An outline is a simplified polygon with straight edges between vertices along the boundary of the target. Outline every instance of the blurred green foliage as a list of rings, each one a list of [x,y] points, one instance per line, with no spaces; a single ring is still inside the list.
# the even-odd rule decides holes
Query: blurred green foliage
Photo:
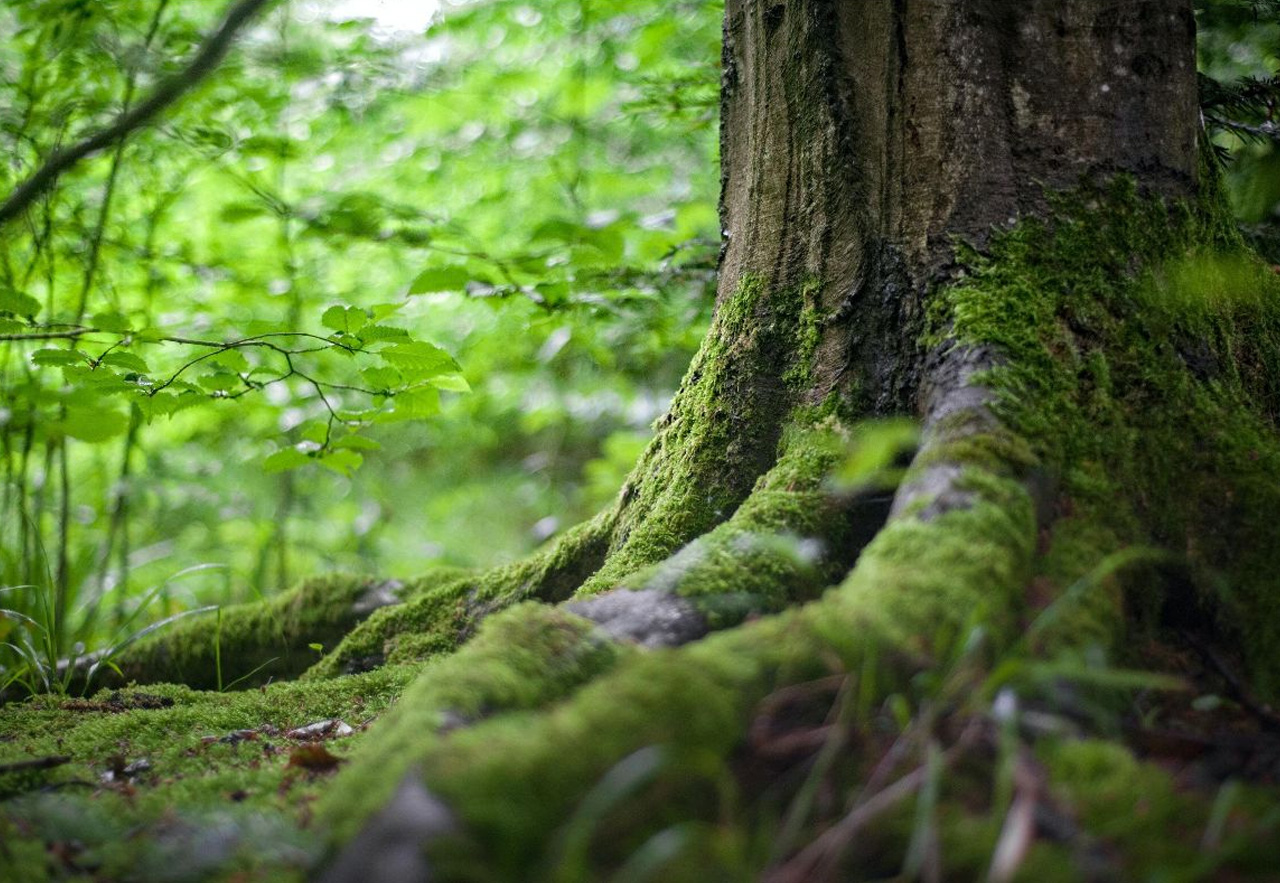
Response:
[[[120,631],[199,603],[224,603],[273,591],[310,572],[339,569],[409,575],[436,561],[477,567],[513,558],[610,500],[677,383],[708,320],[717,247],[716,109],[720,10],[713,4],[651,0],[451,3],[422,34],[340,14],[373,6],[286,0],[248,30],[220,69],[160,121],[72,170],[24,218],[0,230],[0,579],[0,605],[38,621],[52,655],[121,639]],[[188,59],[217,22],[222,5],[130,0],[20,0],[0,7],[0,193],[9,193],[50,155],[112,120]],[[0,619],[0,638],[16,641],[22,625]]]

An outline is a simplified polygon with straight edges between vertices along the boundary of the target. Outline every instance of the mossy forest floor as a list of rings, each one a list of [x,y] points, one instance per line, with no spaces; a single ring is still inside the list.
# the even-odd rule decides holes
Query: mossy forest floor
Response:
[[[1140,880],[1280,880],[1280,716],[1268,703],[1280,698],[1280,281],[1243,249],[1212,206],[1153,202],[1125,182],[1061,199],[1052,226],[1028,222],[961,258],[962,268],[931,296],[923,428],[856,420],[835,403],[795,410],[750,492],[690,510],[711,447],[736,444],[725,428],[760,415],[719,413],[727,359],[761,358],[796,337],[784,383],[801,384],[814,331],[814,296],[767,299],[749,279],[718,328],[620,504],[526,562],[485,574],[448,573],[396,585],[334,579],[311,584],[264,607],[229,612],[218,633],[192,619],[121,656],[119,667],[139,685],[107,688],[87,698],[41,696],[0,708],[0,878],[19,880],[286,880],[425,879],[427,863],[439,879],[500,880]],[[633,589],[636,610],[658,597],[672,633],[707,636],[656,650],[637,645],[579,601],[608,594]],[[440,811],[386,813],[402,793]],[[276,656],[297,679],[260,684]],[[369,592],[400,602],[373,610]],[[644,518],[626,505],[638,493]]]

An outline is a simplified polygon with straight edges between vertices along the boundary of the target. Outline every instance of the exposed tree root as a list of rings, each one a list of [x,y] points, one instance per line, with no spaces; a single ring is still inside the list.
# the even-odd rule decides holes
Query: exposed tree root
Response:
[[[472,844],[513,880],[529,868],[555,861],[556,832],[578,801],[623,758],[650,745],[663,746],[665,761],[645,793],[660,792],[665,811],[655,813],[654,825],[677,807],[705,818],[709,796],[730,784],[715,778],[745,734],[758,704],[773,691],[832,669],[860,673],[864,702],[903,689],[913,675],[947,655],[981,623],[994,646],[1010,642],[1037,535],[1032,495],[1027,489],[1028,462],[1004,457],[1008,444],[977,445],[983,458],[951,456],[958,431],[972,449],[984,427],[987,436],[1004,432],[971,383],[973,371],[958,371],[946,360],[935,375],[937,398],[898,516],[874,539],[840,587],[814,603],[716,635],[674,651],[629,656],[581,688],[569,700],[538,715],[507,715],[433,739],[449,716],[435,697],[443,671],[430,669],[409,692],[325,798],[326,816],[346,838],[406,781],[421,781],[455,811]],[[484,647],[507,642],[496,619],[482,627],[481,637],[449,660],[463,670],[481,673]],[[642,825],[625,833],[633,847],[659,830]],[[657,809],[648,796],[630,795],[642,808]],[[600,640],[587,631],[580,641]]]

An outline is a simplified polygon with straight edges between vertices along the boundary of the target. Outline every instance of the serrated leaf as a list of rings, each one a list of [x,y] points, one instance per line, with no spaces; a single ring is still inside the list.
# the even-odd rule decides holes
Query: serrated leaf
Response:
[[[205,364],[218,367],[230,372],[242,372],[249,368],[248,360],[238,348],[231,348],[218,353],[205,360]]]
[[[349,435],[335,441],[332,446],[335,449],[342,449],[376,451],[383,449],[381,444],[374,440],[360,435]]]
[[[104,355],[101,360],[102,364],[121,368],[145,374],[150,372],[149,366],[143,359],[132,353],[116,351]]]
[[[400,372],[394,368],[385,366],[365,368],[361,373],[367,386],[376,391],[390,390],[403,384],[403,378]]]
[[[391,401],[392,410],[379,414],[375,421],[381,423],[395,423],[428,418],[439,412],[439,394],[434,388],[424,387],[397,394]]]
[[[370,325],[363,328],[358,335],[363,342],[368,343],[399,341],[408,341],[412,338],[407,330],[393,326],[377,325]]]
[[[34,365],[43,366],[59,366],[85,364],[91,361],[87,355],[77,350],[71,350],[52,348],[38,350],[31,354],[31,360]]]
[[[428,380],[431,385],[436,388],[442,390],[463,393],[470,392],[471,388],[465,378],[460,373],[452,373],[450,374],[443,374]]]
[[[410,284],[408,293],[412,295],[445,291],[457,291],[463,289],[472,276],[465,268],[458,266],[445,266],[423,270]]]
[[[443,349],[425,341],[415,341],[395,345],[379,351],[378,355],[395,367],[409,380],[421,380],[447,373],[456,373],[460,368],[452,357]]]
[[[40,310],[40,302],[35,298],[22,292],[5,288],[0,288],[0,312],[7,312],[29,318],[34,317]]]
[[[295,447],[287,447],[274,452],[265,459],[262,464],[263,470],[269,474],[282,472],[304,466],[312,461],[312,457]]]
[[[363,464],[363,456],[352,450],[341,449],[325,454],[318,458],[319,465],[344,476],[349,477]]]
[[[159,416],[170,416],[193,407],[205,404],[209,401],[205,396],[188,392],[183,394],[177,395],[166,392],[162,392],[141,398],[136,402],[149,422]]]
[[[321,318],[322,324],[326,327],[345,334],[355,334],[366,325],[368,318],[364,311],[358,308],[335,305],[326,309]]]
[[[114,371],[102,368],[96,370],[83,366],[63,366],[61,370],[65,381],[74,387],[68,400],[95,402],[104,395],[138,392],[136,385],[126,380]]]

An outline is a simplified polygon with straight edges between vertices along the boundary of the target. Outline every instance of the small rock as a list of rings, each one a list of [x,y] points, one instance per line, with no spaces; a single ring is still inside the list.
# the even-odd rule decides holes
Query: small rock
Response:
[[[354,730],[351,726],[339,719],[326,719],[286,731],[285,736],[292,739],[304,741],[317,741],[325,739],[342,737],[352,734]]]
[[[709,630],[704,616],[690,601],[672,593],[656,589],[634,590],[617,589],[598,596],[565,604],[567,611],[597,623],[602,631],[613,639],[630,641],[650,648],[679,646],[704,636]]]

